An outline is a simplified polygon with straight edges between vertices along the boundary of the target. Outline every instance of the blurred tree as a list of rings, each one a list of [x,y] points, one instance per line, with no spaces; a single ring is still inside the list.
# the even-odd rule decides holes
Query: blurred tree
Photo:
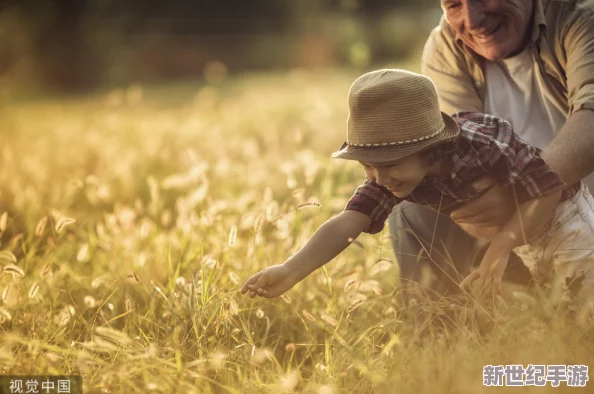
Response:
[[[0,12],[9,8],[15,10],[22,16],[30,36],[31,48],[38,74],[48,87],[65,91],[83,91],[91,89],[116,75],[120,84],[132,78],[180,77],[200,73],[206,64],[214,60],[224,62],[231,72],[249,68],[285,67],[291,65],[296,51],[299,62],[313,66],[326,65],[336,60],[334,53],[344,31],[335,26],[339,17],[357,22],[354,30],[348,23],[344,24],[349,37],[357,36],[354,42],[346,43],[361,56],[368,57],[373,61],[398,56],[405,56],[416,41],[401,38],[411,36],[419,37],[418,30],[410,31],[411,24],[406,24],[398,37],[389,37],[396,29],[386,29],[385,23],[397,23],[398,19],[385,18],[388,13],[407,8],[418,10],[436,6],[436,0],[257,0],[180,0],[167,2],[159,0],[0,0]],[[2,60],[0,68],[7,69],[10,62]]]
[[[383,22],[387,14],[393,13],[396,11],[409,15],[413,13],[417,14],[426,10],[438,6],[438,0],[399,0],[398,2],[391,0],[326,0],[330,7],[336,9],[355,14],[360,18],[363,23],[370,57],[374,62],[408,57],[417,44],[414,39],[408,41],[410,45],[403,45],[407,40],[403,40],[399,37],[391,37],[385,32],[398,32],[402,35],[418,38],[418,32],[408,26],[403,26],[403,29],[399,29],[395,26],[388,30]],[[396,41],[400,45],[392,45]]]
[[[18,14],[24,17],[28,32],[31,37],[31,51],[36,64],[38,76],[49,88],[70,91],[82,91],[98,85],[101,81],[100,74],[101,66],[99,56],[93,52],[93,47],[87,43],[87,36],[84,31],[84,16],[89,1],[71,0],[48,0],[44,1],[26,0],[3,0],[1,10],[9,9],[17,10]]]

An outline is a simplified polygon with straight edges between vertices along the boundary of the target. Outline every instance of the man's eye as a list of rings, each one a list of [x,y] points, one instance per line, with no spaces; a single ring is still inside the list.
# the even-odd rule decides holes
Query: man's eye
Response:
[[[449,10],[453,10],[459,7],[460,5],[460,3],[451,3],[447,5],[446,4],[446,9]]]

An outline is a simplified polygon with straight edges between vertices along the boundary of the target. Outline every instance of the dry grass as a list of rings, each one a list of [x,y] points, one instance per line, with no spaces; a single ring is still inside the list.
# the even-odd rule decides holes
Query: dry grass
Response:
[[[524,289],[509,289],[505,303],[494,309],[483,309],[466,300],[417,300],[416,305],[405,307],[399,303],[397,273],[387,234],[360,236],[359,243],[277,300],[253,299],[238,294],[241,283],[258,269],[280,263],[297,250],[320,224],[341,210],[361,178],[360,170],[352,163],[334,161],[328,157],[342,142],[346,117],[346,91],[356,75],[330,70],[326,72],[247,76],[218,86],[187,86],[143,90],[138,87],[86,99],[44,101],[7,105],[0,111],[0,262],[4,268],[0,280],[1,304],[0,371],[6,374],[83,374],[86,393],[271,393],[275,392],[336,393],[473,393],[498,391],[481,385],[483,364],[594,364],[593,323],[580,315],[571,319]],[[552,388],[524,387],[504,392],[539,393],[568,391],[568,387]]]

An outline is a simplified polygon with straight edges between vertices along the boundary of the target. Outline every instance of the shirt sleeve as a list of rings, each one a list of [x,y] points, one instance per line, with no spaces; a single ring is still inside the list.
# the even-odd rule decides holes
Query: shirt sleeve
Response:
[[[362,213],[371,218],[372,222],[369,227],[365,232],[371,234],[376,234],[382,230],[387,219],[395,205],[402,200],[396,198],[388,189],[370,180],[366,180],[363,185],[359,186],[347,204],[344,210],[354,210]]]
[[[581,12],[575,12],[573,17],[567,23],[567,33],[564,34],[563,46],[567,57],[566,73],[567,77],[568,99],[570,115],[582,109],[594,110],[594,22],[594,10],[590,9],[582,9]]]
[[[440,107],[442,111],[449,114],[461,111],[471,111],[482,112],[484,108],[478,92],[471,77],[472,73],[460,49],[456,46],[454,34],[443,16],[440,24],[431,33],[424,47],[421,59],[421,73],[432,79],[437,89]]]
[[[502,119],[492,116],[486,116],[489,120],[486,124],[492,134],[491,142],[481,154],[483,169],[496,178],[501,186],[512,186],[520,203],[549,194],[562,189],[566,186],[559,174],[550,168],[540,156],[538,149],[530,145],[514,133],[510,123]]]

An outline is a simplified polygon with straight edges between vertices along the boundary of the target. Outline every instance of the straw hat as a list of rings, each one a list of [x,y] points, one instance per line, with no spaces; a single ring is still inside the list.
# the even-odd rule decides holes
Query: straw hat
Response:
[[[399,69],[383,69],[364,74],[352,84],[348,94],[349,114],[347,122],[347,139],[339,150],[331,155],[335,158],[379,162],[396,160],[447,142],[457,138],[459,134],[459,127],[451,117],[440,111],[436,89],[431,79],[422,75]]]

